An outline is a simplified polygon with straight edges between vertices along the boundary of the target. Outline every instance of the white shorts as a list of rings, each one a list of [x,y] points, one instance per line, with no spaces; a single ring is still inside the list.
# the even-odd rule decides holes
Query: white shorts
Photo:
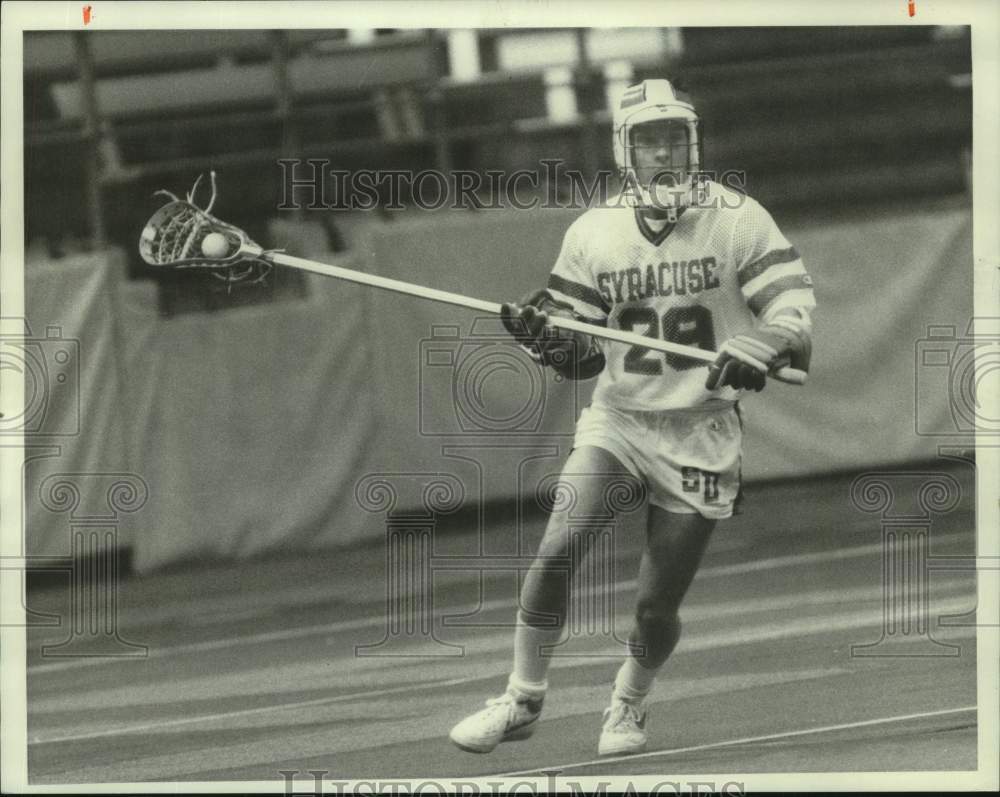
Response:
[[[732,516],[740,491],[742,425],[735,404],[710,405],[688,409],[660,411],[633,411],[594,402],[582,412],[576,427],[574,447],[595,446],[616,456],[630,473],[646,485],[650,504],[675,513],[698,513],[709,519],[722,519]]]

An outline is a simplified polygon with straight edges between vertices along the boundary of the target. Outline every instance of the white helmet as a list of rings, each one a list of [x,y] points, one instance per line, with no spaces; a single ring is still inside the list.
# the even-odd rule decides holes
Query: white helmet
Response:
[[[701,145],[699,133],[699,117],[690,103],[679,98],[670,82],[664,79],[649,79],[626,89],[613,113],[613,148],[616,165],[625,182],[624,187],[627,200],[634,206],[654,207],[668,212],[671,220],[675,219],[678,209],[691,203],[701,165]],[[652,195],[647,186],[639,185],[634,168],[632,130],[637,124],[662,120],[674,120],[683,122],[686,128],[689,154],[685,178],[672,186],[655,185]]]

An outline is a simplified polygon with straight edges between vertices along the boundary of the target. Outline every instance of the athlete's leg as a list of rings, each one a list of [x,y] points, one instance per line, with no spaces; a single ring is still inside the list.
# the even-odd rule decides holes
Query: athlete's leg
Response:
[[[638,482],[612,453],[595,446],[582,445],[571,453],[560,477],[560,488],[566,501],[558,500],[550,517],[536,557],[527,574],[520,593],[521,609],[518,613],[514,639],[514,664],[505,694],[489,701],[486,708],[466,718],[451,730],[450,739],[462,749],[474,752],[490,752],[499,742],[531,735],[540,714],[547,687],[547,673],[550,660],[545,647],[559,642],[565,622],[573,569],[586,554],[591,535],[575,533],[569,521],[572,515],[606,518],[609,524],[614,523],[613,500],[609,500],[609,490],[627,481],[638,491]]]
[[[616,682],[616,692],[624,699],[641,700],[649,690],[656,672],[670,656],[680,637],[681,627],[678,610],[699,566],[716,521],[694,513],[689,514],[673,513],[651,505],[648,519],[647,540],[640,564],[634,625],[629,637],[629,654]]]
[[[559,480],[569,498],[566,506],[551,513],[534,562],[527,573],[521,590],[518,623],[515,633],[515,661],[513,681],[525,681],[540,686],[544,685],[550,657],[540,655],[540,646],[555,643],[560,637],[566,620],[573,570],[587,554],[592,535],[579,533],[569,521],[571,516],[606,519],[609,525],[616,522],[608,492],[628,481],[636,490],[641,489],[638,483],[616,456],[604,449],[594,446],[583,446],[572,451]]]
[[[643,701],[649,692],[659,669],[671,654],[680,637],[681,627],[678,610],[699,565],[716,521],[694,514],[671,513],[659,507],[650,506],[647,540],[640,564],[635,622],[629,637],[629,652],[616,677],[611,705],[605,712],[598,750],[601,755],[615,755],[641,752],[646,747],[645,712]]]

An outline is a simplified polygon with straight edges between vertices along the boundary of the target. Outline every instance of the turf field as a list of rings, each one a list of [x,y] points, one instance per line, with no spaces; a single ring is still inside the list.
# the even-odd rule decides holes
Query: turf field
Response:
[[[852,656],[852,647],[876,642],[884,635],[883,544],[878,517],[855,510],[848,497],[852,475],[750,487],[745,513],[718,528],[682,612],[686,630],[651,699],[649,752],[636,758],[595,760],[600,721],[618,659],[618,643],[584,625],[554,663],[545,715],[532,739],[503,745],[490,755],[461,753],[446,739],[450,725],[501,691],[510,663],[510,622],[514,613],[515,571],[445,572],[434,580],[435,643],[422,636],[355,655],[355,646],[376,644],[386,636],[385,545],[300,557],[278,557],[237,565],[188,567],[125,581],[119,592],[121,637],[149,646],[146,658],[60,659],[39,656],[40,645],[65,638],[65,628],[36,628],[29,631],[28,711],[29,775],[32,783],[243,780],[280,780],[279,770],[325,770],[332,779],[455,778],[558,770],[565,776],[706,773],[962,770],[976,767],[975,577],[960,564],[975,552],[972,468],[949,468],[964,490],[958,509],[934,519],[930,538],[929,613],[934,645],[918,628],[897,626],[874,656]],[[626,636],[641,538],[637,524],[625,524],[614,541],[618,566],[609,606],[616,635]],[[478,529],[442,534],[435,542],[436,555],[465,554],[478,544]],[[66,589],[31,592],[28,605],[35,611],[65,612]],[[512,520],[490,524],[491,547],[515,538]],[[539,538],[544,518],[531,517],[524,532],[528,543]]]

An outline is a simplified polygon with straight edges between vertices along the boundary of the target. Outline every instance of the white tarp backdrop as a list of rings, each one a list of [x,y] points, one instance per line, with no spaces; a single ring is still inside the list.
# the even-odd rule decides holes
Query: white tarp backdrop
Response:
[[[315,277],[307,299],[168,318],[159,315],[152,285],[124,282],[120,256],[113,253],[27,267],[28,320],[35,339],[57,325],[64,338],[79,340],[79,434],[28,439],[29,445],[59,445],[26,467],[27,554],[67,554],[68,518],[42,505],[38,486],[53,473],[129,472],[141,478],[150,492],[143,508],[123,519],[119,544],[131,545],[139,570],[202,557],[232,557],[350,543],[384,534],[384,519],[360,507],[355,488],[367,474],[446,474],[460,481],[465,503],[532,497],[539,478],[556,471],[569,452],[574,416],[588,400],[590,385],[570,385],[527,368],[493,319],[419,300]],[[804,390],[778,384],[742,402],[747,425],[744,472],[747,480],[783,477],[933,459],[939,440],[930,433],[953,429],[948,367],[918,358],[930,325],[953,328],[962,339],[972,314],[971,214],[967,208],[912,210],[874,217],[783,226],[814,276],[818,302],[812,375]],[[515,298],[544,282],[572,214],[563,211],[495,212],[383,226],[358,252],[367,271],[488,299]],[[46,410],[55,429],[75,408],[77,399],[55,390]]]

